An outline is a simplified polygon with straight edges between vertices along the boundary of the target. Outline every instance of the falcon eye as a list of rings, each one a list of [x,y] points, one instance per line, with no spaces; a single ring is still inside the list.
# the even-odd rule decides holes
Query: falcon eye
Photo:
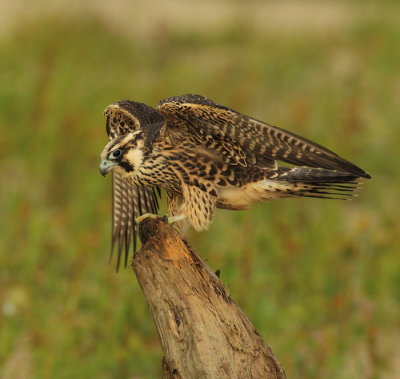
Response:
[[[122,153],[123,152],[119,149],[118,149],[114,150],[114,151],[110,153],[109,158],[112,159],[116,159],[120,157]]]

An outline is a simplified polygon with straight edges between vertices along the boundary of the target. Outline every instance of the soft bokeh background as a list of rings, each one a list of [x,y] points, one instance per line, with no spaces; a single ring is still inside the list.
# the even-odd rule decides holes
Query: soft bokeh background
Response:
[[[28,1],[2,0],[0,7],[0,252],[0,378],[157,378],[160,374],[161,350],[152,320],[133,273],[126,269],[118,274],[107,264],[110,241],[110,178],[104,179],[98,173],[98,157],[106,141],[102,111],[111,101],[128,98],[154,105],[162,98],[194,91],[249,115],[292,130],[333,149],[370,172],[375,180],[366,182],[360,196],[353,202],[301,199],[262,204],[247,212],[219,211],[210,232],[190,235],[194,246],[213,269],[221,269],[223,282],[256,326],[292,378],[400,378],[399,342],[400,254],[399,150],[400,136],[400,6],[399,2],[333,1],[153,1]]]

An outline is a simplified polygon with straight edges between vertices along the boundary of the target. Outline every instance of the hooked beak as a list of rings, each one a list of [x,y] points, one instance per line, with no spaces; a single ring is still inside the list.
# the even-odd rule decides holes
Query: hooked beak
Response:
[[[100,163],[99,169],[102,176],[106,176],[106,175],[113,167],[116,163],[108,160],[106,159],[102,159]]]

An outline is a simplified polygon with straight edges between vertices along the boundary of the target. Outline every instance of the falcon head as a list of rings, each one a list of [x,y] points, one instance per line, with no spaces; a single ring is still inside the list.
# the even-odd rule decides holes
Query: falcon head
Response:
[[[116,170],[123,177],[133,174],[142,165],[143,161],[144,140],[142,131],[134,131],[136,132],[126,134],[118,137],[109,142],[105,147],[100,156],[100,173],[104,176],[112,170]]]

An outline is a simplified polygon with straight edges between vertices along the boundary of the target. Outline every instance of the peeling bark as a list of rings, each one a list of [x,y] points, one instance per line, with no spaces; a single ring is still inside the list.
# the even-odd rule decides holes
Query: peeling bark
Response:
[[[165,357],[162,362],[163,378],[258,378],[286,378],[284,370],[273,354],[270,348],[264,342],[242,310],[236,305],[219,279],[172,227],[166,224],[160,219],[147,218],[140,223],[139,232],[143,247],[134,257],[133,268],[148,303],[156,325]]]

